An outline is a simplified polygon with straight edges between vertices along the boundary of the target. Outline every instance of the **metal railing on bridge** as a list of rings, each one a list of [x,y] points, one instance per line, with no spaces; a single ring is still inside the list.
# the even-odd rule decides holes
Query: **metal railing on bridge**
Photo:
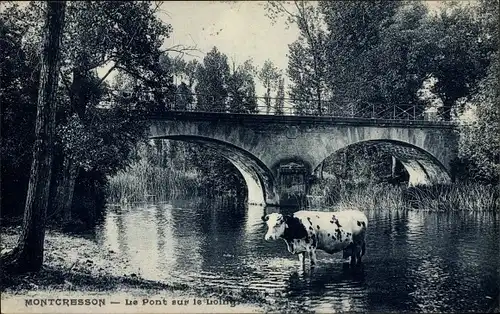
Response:
[[[447,124],[453,122],[453,114],[450,109],[446,110],[438,106],[426,106],[419,104],[393,104],[371,103],[346,103],[324,100],[320,102],[313,99],[302,99],[267,97],[235,97],[231,96],[217,97],[212,95],[189,93],[164,93],[152,92],[146,93],[142,91],[138,93],[118,91],[120,96],[140,102],[156,102],[163,103],[165,111],[186,112],[198,112],[244,114],[280,116],[312,116],[365,119],[377,119],[403,121],[434,121]],[[159,100],[159,95],[169,95],[163,96]]]

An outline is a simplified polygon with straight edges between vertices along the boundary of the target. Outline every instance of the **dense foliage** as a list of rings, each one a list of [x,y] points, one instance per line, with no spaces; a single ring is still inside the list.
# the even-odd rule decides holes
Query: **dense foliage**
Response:
[[[479,92],[473,96],[472,102],[475,106],[475,114],[477,119],[473,124],[461,126],[460,151],[461,163],[465,169],[461,169],[462,171],[461,175],[466,179],[470,179],[491,182],[498,184],[500,179],[500,99],[499,94],[500,89],[498,75],[500,70],[498,53],[493,56],[494,61],[488,71],[488,75],[479,83]]]
[[[84,218],[89,210],[95,210],[95,206],[79,209],[84,199],[96,200],[104,198],[103,189],[107,176],[114,174],[134,159],[136,143],[141,140],[145,130],[136,114],[132,115],[128,105],[130,100],[112,91],[105,81],[106,76],[113,71],[118,71],[139,81],[146,88],[172,88],[172,77],[166,69],[157,66],[163,53],[160,49],[164,39],[171,31],[171,27],[160,22],[154,15],[157,7],[150,3],[142,2],[75,2],[68,4],[62,46],[61,83],[58,90],[55,158],[53,164],[49,217],[53,219],[64,214],[65,218]],[[21,215],[25,197],[33,140],[37,90],[39,56],[37,52],[41,40],[43,3],[31,2],[23,6],[14,3],[6,6],[1,21],[1,42],[5,47],[6,54],[2,56],[2,84],[1,88],[2,106],[2,206],[7,217]],[[145,113],[163,109],[163,93],[151,101],[134,102],[135,108]],[[105,77],[99,77],[96,70],[108,64],[111,69]],[[99,106],[107,99],[108,110],[102,110]],[[73,195],[81,198],[74,201]]]
[[[31,151],[34,140],[34,128],[35,124],[37,91],[38,86],[37,61],[29,57],[34,52],[28,47],[22,49],[24,28],[10,19],[2,19],[0,21],[0,48],[2,55],[0,77],[0,96],[2,100],[1,111],[1,178],[2,182],[0,195],[2,211],[4,217],[15,212],[20,213],[24,208],[29,172],[25,169],[30,169],[32,156]]]
[[[492,1],[480,0],[478,8],[479,29],[480,37],[478,41],[482,43],[484,52],[484,58],[490,61],[486,72],[486,76],[479,81],[478,91],[471,96],[471,107],[475,109],[475,120],[473,124],[464,125],[461,130],[460,151],[461,165],[465,166],[461,175],[467,179],[479,180],[488,182],[492,182],[498,186],[500,178],[500,98],[499,94],[500,88],[499,84],[500,58],[498,48],[500,35],[498,27],[500,20],[499,1]]]

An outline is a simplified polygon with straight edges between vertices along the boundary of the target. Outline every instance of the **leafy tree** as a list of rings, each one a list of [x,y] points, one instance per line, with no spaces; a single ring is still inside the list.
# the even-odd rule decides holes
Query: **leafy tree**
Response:
[[[297,113],[304,114],[308,113],[310,114],[314,112],[314,108],[311,104],[311,100],[314,99],[310,79],[312,75],[310,67],[306,61],[306,56],[307,52],[299,42],[295,42],[289,46],[289,51],[288,74],[291,81],[289,94],[294,104],[294,107]]]
[[[275,114],[280,115],[284,114],[284,99],[285,95],[284,86],[284,79],[282,76],[279,81],[276,96],[275,102],[274,109]]]
[[[76,2],[67,4],[66,25],[62,43],[61,72],[62,84],[58,90],[57,100],[58,104],[55,154],[50,207],[70,218],[73,190],[75,181],[85,173],[95,173],[102,178],[127,164],[133,156],[133,150],[129,148],[142,137],[136,133],[141,133],[141,123],[132,117],[131,109],[139,109],[143,114],[161,111],[170,103],[173,96],[172,78],[169,72],[170,63],[161,64],[160,59],[166,54],[160,49],[165,37],[171,32],[171,26],[164,24],[153,15],[159,7],[145,2]],[[36,47],[40,43],[42,26],[40,17],[44,11],[39,2],[30,2],[25,8],[15,5],[8,7],[7,26],[18,29],[22,36],[23,50],[27,60],[36,66],[39,62]],[[117,71],[121,77],[133,83],[133,97],[124,97],[123,93],[116,93],[110,89],[105,80],[113,71]],[[108,64],[109,70],[104,77],[98,77],[97,69]],[[110,109],[107,113],[98,108],[105,100]],[[101,123],[109,123],[105,128]],[[107,159],[101,156],[115,157]],[[112,153],[115,149],[120,153]],[[31,80],[26,78],[23,83]]]
[[[188,83],[187,83],[189,88],[192,89],[195,81],[196,71],[199,64],[197,60],[190,60],[190,61],[186,63],[186,65],[184,69],[185,74],[187,78]]]
[[[230,71],[226,55],[218,51],[215,46],[203,59],[203,64],[198,66],[196,73],[196,78],[197,84],[195,88],[197,96],[197,108],[203,110],[225,112],[228,93],[227,88],[230,75]]]
[[[196,76],[196,72],[199,65],[198,61],[195,59],[189,61],[185,61],[184,59],[175,58],[172,62],[172,74],[178,78],[188,86],[192,90],[194,86]]]
[[[271,94],[272,90],[276,87],[278,81],[281,75],[278,69],[270,60],[266,60],[258,74],[258,77],[264,86],[266,90],[264,97],[265,102],[266,106],[266,113],[269,114],[272,106],[271,101]]]
[[[188,156],[189,163],[198,169],[201,173],[201,181],[207,197],[212,197],[225,192],[229,192],[242,193],[246,184],[243,178],[239,172],[230,161],[221,156],[217,151],[212,148],[196,144],[190,143],[186,145],[188,149]]]
[[[175,98],[174,103],[176,108],[182,110],[189,108],[193,108],[195,100],[194,89],[195,78],[198,65],[199,65],[198,61],[196,60],[185,61],[185,59],[175,58],[170,61],[170,58],[164,57],[162,63],[170,62],[172,64],[170,66],[171,72],[174,76],[175,82],[181,81],[177,86]]]
[[[289,55],[288,73],[291,81],[290,92],[290,96],[296,99],[296,107],[299,112],[313,113],[314,111],[319,115],[323,114],[323,109],[326,90],[325,53],[325,34],[322,16],[317,4],[309,1],[269,1],[267,6],[268,16],[274,20],[278,16],[286,16],[288,23],[296,23],[300,33],[298,40],[289,46],[290,56]]]
[[[5,14],[11,18],[0,19],[0,49],[2,53],[0,64],[0,73],[1,125],[1,143],[0,147],[2,159],[0,176],[2,181],[0,194],[2,213],[2,223],[6,222],[8,218],[23,212],[24,208],[30,172],[25,169],[30,169],[32,156],[28,153],[32,149],[35,137],[36,105],[38,92],[39,76],[35,73],[40,71],[38,60],[32,58],[31,46],[23,42],[23,35],[28,30],[22,25],[16,23],[14,6],[6,9]]]
[[[175,98],[175,109],[178,110],[185,110],[191,108],[191,107],[194,102],[194,97],[191,91],[191,90],[185,82],[182,82],[178,85]]]
[[[375,97],[386,105],[397,105],[403,109],[408,110],[410,106],[421,104],[411,114],[419,115],[424,111],[425,107],[419,97],[418,92],[421,88],[424,81],[428,75],[425,65],[423,62],[422,54],[428,53],[421,37],[422,27],[424,27],[428,11],[426,5],[420,2],[409,2],[410,3],[398,7],[391,19],[391,23],[380,30],[380,39],[379,43],[373,50],[375,54],[379,56],[377,60],[378,65],[376,69],[379,73],[376,84]],[[387,106],[380,106],[383,108]]]
[[[254,76],[255,69],[250,59],[245,62],[241,65],[237,66],[233,63],[231,74],[228,81],[228,109],[230,112],[243,113],[253,113],[257,111],[257,106],[255,88]]]
[[[381,92],[380,82],[384,82],[386,73],[398,74],[400,65],[396,63],[396,69],[383,69],[383,60],[392,59],[392,54],[397,51],[391,51],[387,45],[382,44],[384,32],[396,33],[400,27],[392,26],[397,9],[402,6],[402,2],[390,1],[356,2],[338,1],[334,2],[322,1],[320,6],[323,13],[328,32],[326,42],[326,71],[328,75],[327,81],[333,103],[338,104],[339,108],[329,109],[343,111],[350,109],[354,112],[370,106],[367,105],[382,103],[384,106],[388,101]],[[396,55],[405,58],[407,53],[402,49]],[[401,48],[396,44],[394,48]],[[393,29],[387,30],[391,25]],[[384,54],[380,54],[382,49]]]
[[[1,264],[3,269],[25,272],[38,271],[43,263],[43,257],[46,219],[52,171],[52,167],[56,104],[55,100],[58,81],[58,72],[60,53],[60,43],[64,26],[66,3],[62,2],[47,2],[43,41],[43,48],[41,56],[40,83],[38,91],[37,112],[35,131],[35,139],[31,169],[23,221],[23,227],[16,248],[1,256]]]
[[[471,102],[475,107],[476,122],[470,124],[466,124],[461,127],[461,133],[459,145],[459,155],[467,169],[466,175],[468,179],[478,180],[498,184],[500,176],[500,88],[498,78],[500,67],[498,52],[492,56],[492,63],[488,71],[488,75],[479,83],[479,92],[473,96]]]
[[[480,26],[481,31],[479,39],[483,45],[487,50],[493,52],[498,50],[499,39],[499,35],[498,24],[500,20],[500,0],[479,0],[476,8],[478,16],[477,18]]]
[[[452,108],[463,98],[467,98],[476,92],[480,80],[485,77],[489,62],[489,55],[493,49],[497,49],[493,43],[498,40],[484,33],[484,23],[477,13],[477,7],[457,2],[446,2],[444,8],[437,14],[430,17],[427,24],[423,30],[424,41],[428,43],[426,50],[430,53],[428,57],[427,72],[437,80],[433,90],[443,101],[442,117],[448,121],[451,117]]]
[[[163,23],[153,16],[158,8],[146,2],[76,2],[68,5],[68,24],[63,41],[63,67],[62,74],[67,99],[72,106],[63,108],[60,115],[58,133],[60,137],[60,164],[55,163],[60,175],[57,178],[57,188],[54,192],[54,207],[56,212],[64,212],[66,218],[70,219],[73,190],[80,169],[108,174],[127,164],[131,152],[129,143],[125,143],[110,135],[119,133],[125,122],[130,120],[124,112],[118,114],[124,121],[110,120],[117,123],[108,125],[108,130],[100,125],[108,118],[97,107],[105,96],[112,98],[111,107],[115,109],[120,106],[119,102],[120,98],[115,99],[109,93],[105,80],[111,72],[117,71],[134,79],[136,90],[141,90],[142,95],[133,97],[136,103],[135,108],[151,112],[162,110],[169,102],[165,97],[172,89],[171,77],[165,67],[159,62],[163,54],[159,49],[164,37],[168,37],[172,27]],[[101,79],[97,75],[97,68],[111,63],[110,69]],[[124,132],[122,138],[133,143],[138,140]],[[144,93],[153,94],[154,101],[145,101]],[[109,158],[107,163],[99,165],[106,160],[98,157],[112,155],[118,158]],[[129,133],[135,128],[139,128],[139,124],[130,124]],[[119,154],[111,153],[124,144]],[[109,139],[114,139],[117,146],[110,145]]]
[[[203,110],[225,112],[255,112],[256,108],[254,74],[255,70],[250,60],[242,64],[237,66],[233,63],[232,68],[229,67],[227,56],[219,51],[214,47],[205,57],[202,65],[195,62],[186,63],[185,72],[189,78],[189,83],[191,87],[194,83],[197,100],[197,107]],[[192,76],[193,70],[196,66],[196,72],[194,77]]]

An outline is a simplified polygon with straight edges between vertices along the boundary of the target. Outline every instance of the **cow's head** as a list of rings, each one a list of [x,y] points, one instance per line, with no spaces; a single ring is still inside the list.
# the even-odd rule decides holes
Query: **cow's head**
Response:
[[[268,230],[265,236],[265,241],[272,240],[276,240],[280,238],[285,232],[286,226],[285,219],[283,215],[278,213],[273,213],[262,217],[263,221],[265,221],[268,227]]]

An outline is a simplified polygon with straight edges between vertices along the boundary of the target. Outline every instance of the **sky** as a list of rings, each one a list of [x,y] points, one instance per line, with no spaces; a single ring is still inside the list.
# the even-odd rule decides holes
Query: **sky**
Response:
[[[179,45],[197,49],[188,53],[191,55],[184,55],[185,60],[196,58],[201,62],[205,54],[216,46],[220,52],[226,54],[230,63],[241,64],[251,58],[254,65],[260,68],[267,59],[271,60],[277,68],[283,70],[286,87],[289,83],[286,74],[288,59],[288,45],[298,39],[299,32],[295,24],[286,25],[284,16],[278,18],[273,22],[266,14],[265,5],[266,1],[165,1],[161,5],[157,15],[162,21],[171,25],[173,30],[169,38],[165,39],[164,48],[175,47]],[[442,5],[442,1],[425,1],[429,8],[435,11]],[[266,91],[257,79],[256,84],[256,94],[261,97]],[[111,65],[99,70],[99,74],[104,74]],[[289,10],[294,11],[293,5],[289,5]],[[113,78],[112,74],[109,79]]]
[[[270,18],[266,16],[265,1],[173,1],[163,3],[158,17],[173,26],[173,31],[170,38],[166,39],[165,47],[170,47],[178,45],[197,48],[196,52],[190,52],[194,56],[184,56],[188,60],[195,57],[201,62],[205,54],[215,46],[221,52],[227,55],[230,64],[234,61],[236,65],[241,64],[247,60],[252,59],[254,65],[260,68],[266,60],[270,60],[285,74],[288,62],[288,45],[294,42],[298,37],[299,33],[295,25],[286,26],[284,18],[277,19],[273,25]],[[256,82],[256,91],[258,96],[264,94],[264,89],[260,82]],[[285,78],[285,86],[289,84]]]
[[[288,45],[294,42],[298,37],[299,33],[297,27],[293,24],[286,27],[284,18],[278,18],[273,26],[270,18],[266,17],[265,1],[166,1],[160,7],[161,11],[158,15],[163,21],[172,25],[173,29],[172,36],[165,41],[167,46],[181,45],[188,46],[196,46],[200,51],[195,54],[202,59],[203,55],[216,46],[219,50],[238,63],[242,63],[246,60],[252,58],[256,65],[262,65],[268,58],[279,68],[285,70],[287,66]],[[440,1],[428,1],[428,6],[437,9],[440,5]],[[289,8],[293,10],[293,6]]]
[[[271,20],[265,15],[264,2],[241,1],[228,3],[209,1],[176,1],[174,2],[164,2],[161,7],[161,12],[159,16],[162,20],[172,25],[173,31],[171,38],[166,40],[167,45],[173,46],[179,44],[187,46],[197,46],[200,51],[197,55],[201,57],[215,46],[228,56],[229,60],[233,59],[237,63],[242,63],[248,59],[253,59],[256,65],[262,65],[266,59],[270,59],[280,68],[284,69],[287,65],[288,44],[290,44],[298,38],[298,31],[294,25],[287,30],[283,19],[279,19],[276,24],[272,25]]]
[[[186,60],[196,57],[199,61],[203,61],[203,56],[215,46],[223,53],[227,55],[229,62],[233,61],[237,64],[241,64],[248,59],[252,59],[255,66],[261,67],[266,60],[271,60],[286,75],[286,70],[288,62],[288,45],[294,42],[300,35],[295,24],[285,25],[285,17],[277,18],[273,24],[270,18],[266,16],[265,1],[166,1],[161,5],[158,17],[165,22],[172,25],[173,31],[170,38],[166,39],[165,46],[170,47],[181,45],[189,47],[196,47],[198,51],[190,52],[195,56],[185,56]],[[428,6],[432,9],[437,9],[440,5],[440,1],[427,1]],[[264,93],[264,89],[258,81],[256,88],[258,96]],[[285,75],[285,85],[289,85]],[[293,6],[289,6],[292,11]]]

